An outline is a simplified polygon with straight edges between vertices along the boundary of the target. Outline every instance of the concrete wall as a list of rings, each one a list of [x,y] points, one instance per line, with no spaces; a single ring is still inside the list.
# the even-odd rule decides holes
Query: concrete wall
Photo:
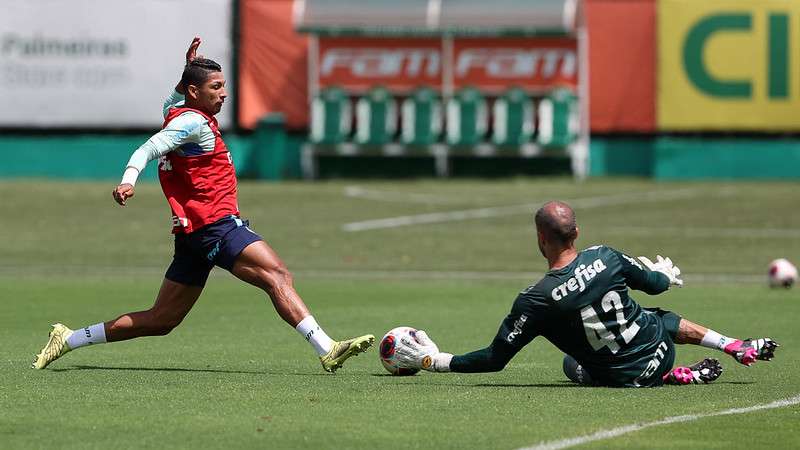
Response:
[[[800,138],[682,137],[655,136],[629,137],[596,136],[592,139],[590,175],[595,176],[637,176],[664,179],[800,179]],[[148,138],[148,134],[83,134],[45,135],[28,134],[0,136],[0,178],[119,179],[131,153]],[[268,145],[275,140],[260,138],[258,134],[242,135],[227,133],[224,139],[232,153],[239,177],[273,180],[300,178],[299,148],[305,138],[305,133],[287,134],[281,150]],[[150,163],[142,176],[142,180],[156,180],[155,164]],[[369,165],[361,165],[367,172]]]

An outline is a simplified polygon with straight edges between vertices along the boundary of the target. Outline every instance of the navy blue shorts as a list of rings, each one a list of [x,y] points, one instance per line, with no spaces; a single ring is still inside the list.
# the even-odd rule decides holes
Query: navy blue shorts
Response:
[[[218,266],[230,271],[239,255],[249,244],[264,239],[248,227],[249,222],[234,216],[228,216],[188,234],[175,234],[175,252],[172,263],[166,271],[165,278],[178,283],[203,287],[213,267]]]

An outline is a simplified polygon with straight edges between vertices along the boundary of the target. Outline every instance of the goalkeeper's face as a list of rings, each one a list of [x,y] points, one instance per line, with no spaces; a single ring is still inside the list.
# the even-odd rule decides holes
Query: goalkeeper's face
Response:
[[[191,97],[193,106],[211,115],[215,115],[219,113],[227,96],[227,92],[225,86],[226,82],[222,72],[211,72],[200,86],[190,85],[188,89],[189,97]]]

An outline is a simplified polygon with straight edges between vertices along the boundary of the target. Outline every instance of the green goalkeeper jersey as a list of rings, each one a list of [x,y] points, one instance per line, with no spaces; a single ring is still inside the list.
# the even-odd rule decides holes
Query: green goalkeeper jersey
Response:
[[[575,358],[596,381],[609,385],[656,385],[660,376],[671,368],[674,358],[674,347],[669,334],[676,332],[677,322],[665,326],[662,311],[643,309],[629,296],[629,288],[643,291],[649,294],[657,294],[669,289],[669,280],[665,275],[647,270],[638,260],[606,246],[594,246],[579,252],[575,260],[565,267],[548,272],[542,280],[522,291],[517,297],[509,314],[502,323],[491,346],[479,351],[454,357],[450,365],[451,370],[458,372],[481,372],[499,370],[522,348],[537,336],[543,336],[565,353]]]

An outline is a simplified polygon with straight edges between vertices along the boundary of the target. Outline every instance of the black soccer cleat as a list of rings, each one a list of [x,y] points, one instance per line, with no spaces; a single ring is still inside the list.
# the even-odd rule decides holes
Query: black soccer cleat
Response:
[[[716,380],[721,376],[723,369],[719,361],[713,358],[707,358],[689,367],[683,366],[677,367],[673,369],[663,377],[664,383],[674,385],[701,384],[700,383],[706,384]]]
[[[701,382],[705,384],[712,382],[719,378],[723,372],[723,368],[721,364],[717,359],[711,358],[705,358],[705,359],[689,367],[692,372],[693,382],[697,384]]]

